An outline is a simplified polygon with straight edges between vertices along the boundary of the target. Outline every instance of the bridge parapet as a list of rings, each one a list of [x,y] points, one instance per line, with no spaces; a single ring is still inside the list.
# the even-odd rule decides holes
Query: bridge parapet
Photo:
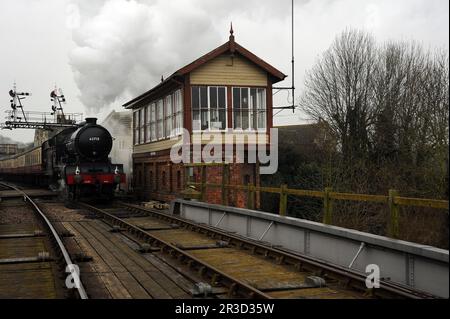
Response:
[[[196,222],[202,223],[228,231],[235,232],[239,235],[268,243],[307,256],[364,273],[368,265],[376,264],[380,269],[381,278],[444,298],[449,298],[449,251],[429,246],[403,241],[310,221],[276,215],[252,210],[178,199],[171,203],[171,213]]]

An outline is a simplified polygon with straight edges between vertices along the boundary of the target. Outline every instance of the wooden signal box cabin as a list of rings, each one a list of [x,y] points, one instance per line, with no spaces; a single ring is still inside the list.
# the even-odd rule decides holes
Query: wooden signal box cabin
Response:
[[[272,85],[287,78],[284,74],[237,43],[231,28],[229,41],[177,71],[154,88],[126,103],[124,107],[133,111],[133,167],[134,191],[144,200],[150,199],[168,201],[180,195],[186,186],[186,180],[201,182],[202,178],[208,183],[222,184],[226,173],[226,185],[260,185],[258,163],[238,163],[234,161],[226,166],[220,165],[216,166],[192,167],[184,163],[176,164],[171,161],[170,154],[172,147],[179,142],[184,128],[188,131],[192,141],[201,134],[223,134],[228,131],[237,135],[252,132],[258,132],[264,136],[264,142],[259,137],[258,142],[268,144],[270,130],[273,126],[273,102]],[[210,203],[231,205],[237,207],[245,207],[247,203],[247,192],[230,190],[225,194],[221,188],[207,188],[203,200]],[[255,195],[253,202],[256,209],[259,205],[259,196]],[[202,140],[202,145],[206,145],[208,141]]]

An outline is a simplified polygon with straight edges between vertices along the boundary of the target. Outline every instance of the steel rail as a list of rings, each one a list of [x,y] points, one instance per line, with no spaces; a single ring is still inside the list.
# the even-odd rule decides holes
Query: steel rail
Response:
[[[61,253],[64,258],[65,264],[65,269],[72,269],[68,266],[72,266],[73,264],[69,254],[60,237],[50,221],[34,201],[23,191],[14,186],[1,182],[0,181],[0,185],[8,187],[22,194],[26,200],[32,205],[34,209],[38,214],[44,221],[46,225],[50,230],[52,235],[56,242]],[[88,299],[88,296],[85,290],[80,278],[77,279],[79,284],[76,288],[81,299]]]
[[[307,256],[301,255],[290,251],[269,246],[251,239],[229,233],[215,227],[196,223],[173,215],[127,203],[119,202],[118,204],[128,209],[146,213],[161,219],[164,219],[170,222],[185,225],[186,228],[199,232],[206,232],[215,236],[219,235],[223,241],[225,237],[230,244],[233,240],[241,249],[245,246],[256,253],[259,253],[267,257],[271,257],[286,264],[295,266],[298,269],[312,268],[314,271],[325,272],[329,275],[342,279],[348,279],[358,284],[358,288],[363,291],[368,291],[365,283],[366,279],[365,275],[359,272]],[[386,297],[384,296],[417,299],[429,299],[438,298],[436,296],[391,282],[381,280],[380,284],[380,288],[368,290],[375,296]]]
[[[236,295],[240,295],[244,297],[249,297],[253,299],[272,299],[272,297],[261,291],[245,283],[240,280],[229,275],[209,264],[199,259],[185,251],[161,239],[134,225],[103,210],[85,203],[79,203],[77,205],[90,211],[98,214],[106,220],[109,220],[113,226],[118,226],[135,236],[153,244],[158,243],[161,247],[161,252],[167,253],[190,266],[198,266],[200,275],[205,276],[209,273],[215,282],[219,282],[229,289],[230,296]]]

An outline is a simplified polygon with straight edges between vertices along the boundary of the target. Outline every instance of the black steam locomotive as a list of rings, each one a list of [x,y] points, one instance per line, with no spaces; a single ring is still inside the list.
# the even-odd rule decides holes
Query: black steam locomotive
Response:
[[[75,127],[65,129],[44,142],[41,147],[37,147],[24,153],[6,158],[0,159],[0,175],[8,177],[12,177],[16,180],[21,179],[48,185],[52,188],[60,191],[65,200],[75,200],[91,196],[111,198],[118,185],[126,182],[122,164],[112,164],[109,155],[112,149],[113,139],[108,130],[96,123],[98,119],[88,118],[85,122]]]

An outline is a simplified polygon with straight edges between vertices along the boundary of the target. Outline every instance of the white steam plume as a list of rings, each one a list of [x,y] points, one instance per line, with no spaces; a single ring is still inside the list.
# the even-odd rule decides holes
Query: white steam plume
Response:
[[[278,1],[271,2],[275,11],[266,10],[261,13],[256,0],[217,0],[213,1],[195,0],[191,1],[179,0],[95,0],[75,0],[71,2],[72,25],[73,39],[75,46],[70,55],[70,61],[77,85],[81,93],[80,100],[86,107],[89,114],[114,105],[117,106],[131,98],[146,91],[158,83],[162,75],[166,77],[179,68],[224,42],[227,36],[228,19],[233,15],[254,15],[269,14],[273,17],[274,12],[280,16],[287,14],[277,9],[279,5]]]
[[[153,5],[144,4],[135,1],[111,0],[104,2],[97,13],[90,17],[82,17],[81,27],[73,31],[73,39],[77,46],[70,55],[71,64],[74,71],[77,84],[81,92],[81,101],[87,108],[92,110],[107,106],[115,102],[119,97],[130,96],[141,93],[156,83],[162,75],[166,75],[181,60],[180,56],[181,52],[167,38],[171,31],[164,28],[174,28],[179,27],[180,33],[184,33],[184,38],[191,32],[195,33],[210,27],[207,17],[199,14],[195,17],[196,23],[182,27],[183,23],[179,20],[175,22]]]

